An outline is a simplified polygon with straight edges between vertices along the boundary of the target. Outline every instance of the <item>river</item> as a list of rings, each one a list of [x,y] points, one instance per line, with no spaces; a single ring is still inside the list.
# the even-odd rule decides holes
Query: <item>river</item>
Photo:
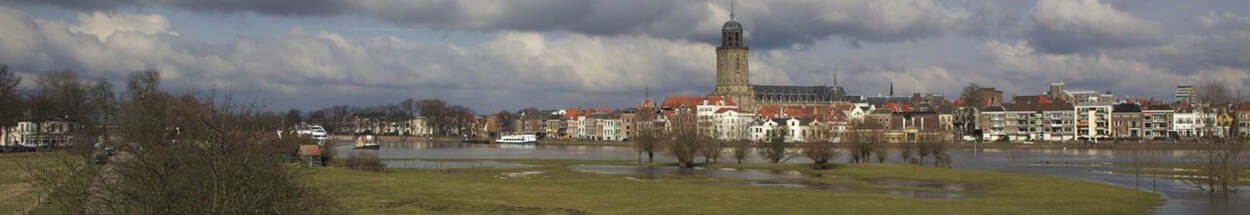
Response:
[[[1165,203],[1147,214],[1243,214],[1250,210],[1250,194],[1208,194],[1176,180],[1142,177],[1120,172],[1124,170],[1098,164],[1125,164],[1135,161],[1152,161],[1165,164],[1185,161],[1193,151],[1189,150],[1076,149],[978,149],[961,148],[948,150],[955,168],[972,169],[1063,177],[1144,190],[1161,194],[1165,198]],[[422,142],[418,143],[385,143],[376,152],[382,159],[567,159],[590,160],[638,160],[640,155],[631,147],[617,146],[580,146],[546,145],[532,146]],[[347,142],[336,142],[339,157],[344,157],[352,151]],[[901,162],[898,150],[891,150],[887,162]],[[415,165],[434,165],[452,167],[465,166],[448,163],[415,163]],[[655,159],[660,162],[672,162],[674,160],[658,152]],[[745,162],[764,162],[752,152]],[[794,158],[789,162],[805,162],[804,158]],[[720,162],[735,162],[726,156]]]

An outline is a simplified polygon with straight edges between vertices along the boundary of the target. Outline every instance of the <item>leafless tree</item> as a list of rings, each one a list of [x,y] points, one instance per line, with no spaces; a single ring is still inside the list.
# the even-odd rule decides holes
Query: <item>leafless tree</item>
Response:
[[[725,142],[714,136],[719,132],[714,131],[709,134],[703,135],[705,140],[700,142],[699,153],[705,159],[704,163],[713,163],[718,161],[725,147]]]
[[[1189,158],[1193,162],[1198,164],[1197,168],[1199,174],[1194,177],[1184,178],[1185,183],[1201,190],[1209,192],[1234,192],[1238,190],[1237,182],[1242,179],[1242,172],[1250,168],[1250,161],[1247,157],[1246,147],[1244,142],[1229,138],[1220,138],[1206,137],[1200,138],[1202,148],[1196,154]]]
[[[10,127],[16,125],[23,111],[20,85],[22,78],[9,71],[7,65],[0,64],[0,128]],[[7,144],[9,140],[0,140]]]
[[[785,126],[780,126],[770,131],[768,140],[762,143],[759,151],[758,152],[761,158],[765,159],[772,163],[780,163],[786,156],[786,148],[790,145],[786,141],[788,128]]]
[[[1237,192],[1237,183],[1242,177],[1242,172],[1250,168],[1250,153],[1246,152],[1246,141],[1240,136],[1232,133],[1237,127],[1236,117],[1232,117],[1233,120],[1229,126],[1230,129],[1222,131],[1208,130],[1219,126],[1210,126],[1202,131],[1198,141],[1202,148],[1188,159],[1197,164],[1199,175],[1185,179],[1186,183],[1207,192]],[[1238,95],[1239,90],[1222,81],[1213,81],[1197,86],[1198,105],[1196,106],[1218,114],[1231,114],[1235,105],[1245,101],[1242,95]],[[1216,125],[1220,123],[1209,119],[1204,124],[1211,125]]]
[[[744,140],[736,140],[731,142],[733,152],[732,155],[737,161],[740,165],[747,156],[751,148],[751,142]]]
[[[819,169],[827,169],[833,166],[828,162],[837,157],[836,147],[834,143],[827,138],[829,136],[827,131],[821,129],[817,129],[813,131],[818,134],[811,140],[805,141],[799,144],[803,155],[813,161],[812,168]]]
[[[127,84],[129,99],[125,103],[119,123],[124,144],[118,146],[118,154],[105,165],[91,165],[96,149],[89,144],[79,143],[62,149],[71,153],[48,153],[52,155],[65,155],[64,162],[48,167],[29,166],[28,171],[36,180],[36,186],[48,194],[49,201],[67,213],[78,214],[249,214],[334,213],[333,201],[304,183],[304,176],[299,169],[287,165],[279,158],[291,156],[299,144],[313,144],[306,139],[302,142],[297,138],[277,138],[276,130],[281,127],[281,117],[271,112],[258,111],[258,105],[236,105],[229,95],[220,97],[215,93],[174,96],[157,90],[159,75],[154,72],[136,72]]]
[[[667,143],[669,153],[678,160],[679,167],[684,168],[693,168],[695,164],[694,160],[698,154],[700,146],[702,141],[707,141],[707,136],[700,133],[697,127],[697,119],[692,111],[682,111],[671,116],[670,120],[672,127],[663,138]]]
[[[866,120],[868,121],[856,123],[852,126],[854,129],[843,134],[842,140],[850,145],[851,149],[851,160],[856,163],[865,162],[870,162],[875,155],[877,162],[884,162],[886,154],[885,144],[879,130],[883,128],[879,123],[871,120]]]
[[[650,126],[639,126],[635,136],[631,138],[631,139],[635,145],[636,150],[640,155],[644,153],[646,154],[648,163],[653,162],[655,153],[660,141],[660,137],[657,136],[657,132]]]

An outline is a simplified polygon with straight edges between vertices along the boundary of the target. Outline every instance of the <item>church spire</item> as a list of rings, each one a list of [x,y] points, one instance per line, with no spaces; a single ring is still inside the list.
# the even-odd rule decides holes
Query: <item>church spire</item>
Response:
[[[894,97],[894,83],[892,79],[890,80],[889,91],[889,95],[890,97]]]
[[[736,0],[731,0],[730,11],[730,19],[733,20],[735,19],[735,12],[734,12]]]
[[[837,65],[835,65],[833,77],[833,86],[839,86],[838,83],[838,75],[839,71],[838,70]]]

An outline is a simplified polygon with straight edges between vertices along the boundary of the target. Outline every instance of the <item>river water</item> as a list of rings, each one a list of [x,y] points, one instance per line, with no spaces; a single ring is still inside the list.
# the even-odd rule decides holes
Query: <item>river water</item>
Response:
[[[1134,162],[1174,163],[1186,161],[1193,151],[1187,150],[1075,149],[969,149],[962,148],[948,150],[955,168],[972,169],[1062,177],[1090,181],[1160,193],[1165,199],[1165,203],[1147,214],[1250,214],[1250,194],[1208,194],[1176,180],[1162,179],[1135,176],[1120,169],[1105,166],[1113,163],[1124,164]],[[639,154],[631,147],[619,146],[568,146],[546,145],[532,146],[425,142],[421,143],[385,143],[376,152],[382,159],[567,159],[590,160],[640,160]],[[458,167],[480,165],[485,163],[405,163],[401,166],[420,166]],[[345,142],[336,142],[339,157],[346,157],[353,149]],[[886,162],[901,162],[897,150],[892,150]],[[753,151],[744,162],[764,162]],[[656,161],[661,162],[675,161],[661,153],[656,155]],[[788,162],[807,162],[802,158],[794,158]],[[725,156],[720,162],[736,162]],[[1241,188],[1250,192],[1250,186]],[[503,168],[514,164],[501,164]],[[1083,192],[1078,189],[1071,192]]]

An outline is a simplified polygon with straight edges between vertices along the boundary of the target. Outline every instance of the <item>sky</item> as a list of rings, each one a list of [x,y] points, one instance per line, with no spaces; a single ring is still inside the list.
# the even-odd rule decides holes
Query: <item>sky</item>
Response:
[[[715,85],[715,52],[721,25],[729,20],[730,0],[212,0],[0,0],[0,61],[29,81],[46,70],[72,70],[89,80],[104,79],[122,87],[128,73],[139,70],[160,70],[164,89],[175,92],[222,91],[257,99],[270,110],[315,109],[338,105],[363,106],[398,102],[405,99],[441,99],[482,112],[527,108],[624,108],[640,103],[646,91],[653,99],[669,95],[706,95]],[[997,88],[1009,95],[1035,95],[1044,92],[1050,82],[1063,81],[1069,88],[1111,92],[1120,97],[1170,99],[1176,85],[1219,81],[1242,87],[1250,85],[1250,0],[738,0],[732,10],[746,30],[746,43],[751,49],[749,68],[752,84],[811,85],[838,84],[851,94],[873,96],[887,93],[893,81],[896,94],[929,93],[955,96],[968,83]]]

